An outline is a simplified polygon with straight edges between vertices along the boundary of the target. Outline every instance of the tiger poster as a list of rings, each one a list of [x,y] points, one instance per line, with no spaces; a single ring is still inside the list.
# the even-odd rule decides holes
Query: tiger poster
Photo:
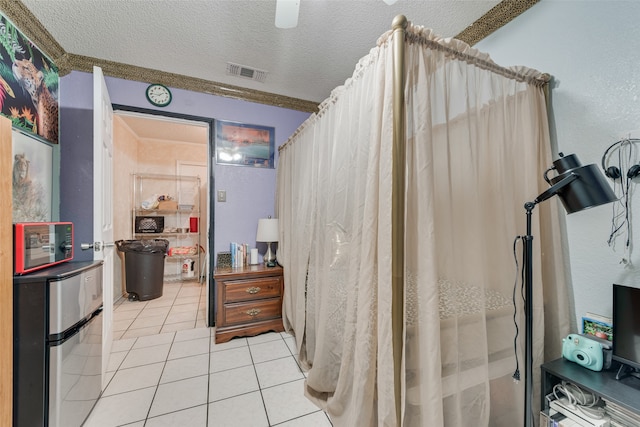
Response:
[[[0,13],[0,114],[11,120],[14,128],[18,128],[38,136],[51,143],[57,144],[59,140],[59,104],[58,99],[59,77],[58,69],[51,60],[47,57],[3,15]]]

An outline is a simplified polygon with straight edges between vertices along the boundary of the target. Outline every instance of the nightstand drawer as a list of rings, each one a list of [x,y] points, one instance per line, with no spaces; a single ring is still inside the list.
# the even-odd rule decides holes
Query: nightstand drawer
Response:
[[[252,301],[244,303],[229,304],[225,304],[224,309],[224,325],[244,324],[282,317],[281,316],[281,305],[282,303],[280,298],[260,301]]]
[[[224,287],[225,303],[246,301],[251,300],[258,300],[262,299],[280,297],[282,291],[281,281],[281,277],[265,277],[257,279],[237,280],[224,282]]]

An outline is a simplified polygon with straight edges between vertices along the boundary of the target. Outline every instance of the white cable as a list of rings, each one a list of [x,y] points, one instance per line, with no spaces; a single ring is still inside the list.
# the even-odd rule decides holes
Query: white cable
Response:
[[[605,409],[600,406],[594,406],[600,403],[600,397],[590,392],[586,392],[579,387],[571,383],[563,381],[564,382],[556,384],[553,388],[553,394],[555,398],[559,400],[562,397],[557,394],[559,393],[563,394],[567,399],[570,407],[581,412],[585,415],[597,419],[601,419],[605,417]]]

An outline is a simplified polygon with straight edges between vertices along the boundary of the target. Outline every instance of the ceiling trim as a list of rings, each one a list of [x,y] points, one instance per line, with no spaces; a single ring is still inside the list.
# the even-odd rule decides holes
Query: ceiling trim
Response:
[[[306,112],[316,112],[319,104],[315,102],[216,82],[187,76],[74,54],[67,53],[33,14],[32,14],[20,0],[0,0],[0,8],[7,18],[37,46],[42,52],[46,53],[57,67],[62,77],[74,70],[92,73],[93,65],[101,67],[105,75],[128,80],[162,84],[176,88],[269,105]],[[538,2],[540,0],[504,0],[460,33],[455,38],[473,45],[509,22]]]
[[[534,5],[540,0],[503,0],[455,37],[457,39],[463,41],[472,46],[511,21]]]
[[[60,45],[40,22],[26,7],[21,1],[11,0],[0,0],[0,8],[6,17],[43,52],[47,54],[57,67],[62,71],[64,60],[60,60],[67,54],[61,45]],[[69,72],[71,70],[66,70],[65,74]]]

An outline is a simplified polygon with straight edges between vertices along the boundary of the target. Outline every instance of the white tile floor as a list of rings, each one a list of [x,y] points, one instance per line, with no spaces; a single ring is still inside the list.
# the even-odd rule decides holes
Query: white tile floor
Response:
[[[114,310],[115,339],[108,367],[108,384],[84,427],[122,426],[141,427],[269,427],[328,427],[332,425],[325,414],[303,396],[304,375],[296,362],[294,338],[284,333],[268,333],[248,338],[236,338],[224,344],[215,344],[214,329],[205,327],[205,286],[189,282],[184,284],[176,283],[165,283],[162,297],[146,302],[122,301]]]

